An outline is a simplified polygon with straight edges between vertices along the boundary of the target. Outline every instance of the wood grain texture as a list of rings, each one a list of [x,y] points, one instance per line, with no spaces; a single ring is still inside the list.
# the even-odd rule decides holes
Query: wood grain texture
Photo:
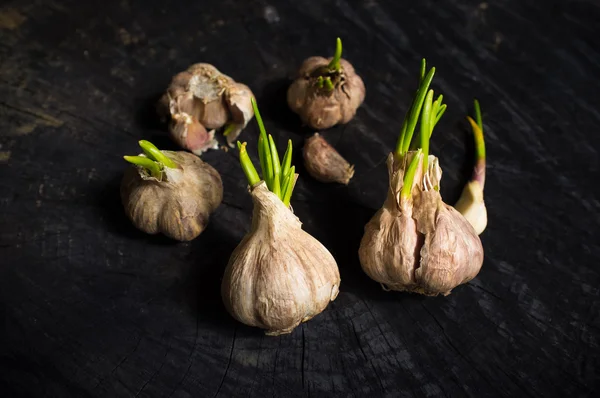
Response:
[[[0,5],[0,364],[1,396],[96,397],[295,397],[594,396],[600,386],[600,274],[598,162],[600,112],[596,103],[600,86],[599,4],[594,1],[447,1],[310,1],[202,2],[138,1],[8,0]],[[137,153],[137,139],[146,138],[165,149],[175,149],[155,115],[153,106],[173,75],[196,62],[209,62],[255,91],[268,129],[282,149],[288,137],[294,142],[300,175],[292,204],[305,229],[329,248],[341,267],[341,294],[323,313],[285,337],[263,337],[262,332],[237,323],[226,314],[219,296],[220,280],[230,253],[250,226],[251,203],[235,151],[211,151],[202,157],[223,175],[224,201],[201,236],[187,244],[137,232],[125,217],[117,192],[125,165],[120,156]],[[432,139],[431,152],[440,156],[443,172],[442,195],[453,204],[468,176],[472,146],[464,118],[475,96],[482,101],[489,160],[485,192],[490,224],[482,236],[486,257],[479,277],[446,297],[430,298],[383,291],[360,270],[357,252],[364,225],[384,201],[387,184],[385,158],[395,143],[403,114],[415,89],[419,60],[424,55],[438,70],[433,86],[445,96],[449,108]],[[343,38],[345,53],[367,85],[367,98],[352,122],[323,134],[357,170],[348,187],[317,183],[301,168],[300,144],[312,131],[303,127],[285,103],[285,92],[303,58],[312,55],[330,55],[336,35]],[[240,137],[256,148],[257,129],[253,122]]]

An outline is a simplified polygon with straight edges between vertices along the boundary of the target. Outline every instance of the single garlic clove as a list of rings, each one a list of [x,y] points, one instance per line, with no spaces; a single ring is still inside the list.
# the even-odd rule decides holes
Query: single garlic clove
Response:
[[[177,168],[164,168],[164,178],[160,181],[148,175],[147,171],[143,168],[132,166],[126,170],[121,185],[121,199],[127,215],[138,229],[149,234],[161,233],[173,239],[184,241],[192,240],[204,230],[208,222],[210,214],[218,207],[222,200],[223,190],[221,179],[217,171],[194,155],[184,152],[160,151],[178,164]]]
[[[466,184],[459,199],[454,206],[456,210],[462,214],[465,218],[473,227],[478,235],[484,231],[487,225],[487,210],[484,202],[483,189],[480,183],[472,180]]]
[[[316,133],[306,140],[303,151],[303,155],[306,169],[317,180],[323,182],[336,182],[347,185],[354,174],[354,166],[350,165],[320,134]]]
[[[265,183],[262,181],[251,189],[254,206],[251,229],[234,251],[226,268],[222,284],[222,296],[225,306],[230,314],[239,321],[245,324],[265,329],[267,335],[277,335],[289,333],[299,324],[310,319],[324,310],[330,301],[335,299],[339,291],[340,277],[336,262],[327,249],[313,237],[301,229],[301,223],[276,195],[269,191]]]
[[[218,143],[214,138],[214,131],[207,132],[203,125],[199,123],[196,119],[185,113],[177,113],[172,116],[172,121],[169,128],[171,136],[176,143],[183,148],[190,151],[198,156],[209,149],[214,149],[218,148]]]
[[[218,98],[206,103],[202,101],[196,101],[196,109],[198,121],[208,129],[218,129],[224,126],[227,121],[229,120],[230,116],[225,104],[222,98]]]
[[[232,131],[229,132],[226,137],[229,146],[233,146],[233,141],[234,143],[242,130],[248,123],[254,115],[251,102],[253,95],[248,86],[240,83],[236,83],[229,86],[225,93],[225,100],[232,117],[232,121],[235,125]]]

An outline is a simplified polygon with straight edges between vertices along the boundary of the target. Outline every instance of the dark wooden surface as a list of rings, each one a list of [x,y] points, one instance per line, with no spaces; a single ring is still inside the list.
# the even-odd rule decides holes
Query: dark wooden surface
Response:
[[[593,397],[600,370],[600,272],[598,173],[600,73],[599,4],[593,1],[447,1],[285,2],[203,1],[24,1],[3,1],[0,7],[0,227],[0,387],[2,396],[95,397],[378,396],[435,397],[540,396]],[[137,153],[137,139],[146,138],[166,149],[175,149],[154,114],[154,103],[173,75],[195,62],[209,62],[254,89],[267,126],[281,147],[291,137],[298,153],[308,132],[285,106],[285,91],[298,65],[308,55],[332,53],[336,35],[344,40],[345,54],[365,80],[368,97],[353,121],[324,135],[357,169],[349,187],[319,184],[306,175],[296,155],[301,175],[292,203],[306,230],[324,243],[337,258],[342,276],[341,293],[325,312],[285,337],[264,337],[261,331],[237,323],[224,311],[219,292],[224,265],[250,224],[251,203],[235,151],[212,151],[203,157],[223,175],[225,198],[206,231],[190,244],[138,233],[124,216],[117,191],[125,165],[121,155]],[[482,238],[487,259],[479,276],[447,297],[431,298],[383,291],[361,271],[356,253],[364,225],[384,200],[387,180],[384,159],[394,144],[414,86],[421,56],[438,70],[433,86],[445,96],[449,109],[433,137],[432,151],[440,156],[444,173],[442,193],[453,204],[467,178],[472,147],[464,119],[475,96],[481,100],[487,132],[489,166],[486,192],[490,223]],[[255,148],[257,131],[254,121],[241,137]]]

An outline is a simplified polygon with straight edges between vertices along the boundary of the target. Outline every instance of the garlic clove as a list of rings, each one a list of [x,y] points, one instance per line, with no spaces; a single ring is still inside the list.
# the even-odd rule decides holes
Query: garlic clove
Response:
[[[338,267],[333,257],[323,245],[310,235],[301,229],[301,223],[276,195],[268,190],[265,183],[261,181],[250,190],[254,205],[251,229],[234,251],[226,268],[221,290],[224,303],[229,313],[240,322],[265,329],[267,335],[277,335],[289,333],[297,326],[322,312],[338,295],[340,280]]]
[[[210,129],[217,129],[223,127],[230,117],[229,113],[222,98],[218,98],[209,102],[205,102],[201,100],[196,100],[196,114],[199,122],[204,125],[205,128]]]
[[[487,225],[487,210],[484,202],[483,189],[478,181],[469,181],[465,186],[459,199],[454,206],[455,209],[462,214],[465,218],[473,227],[478,235],[484,231]]]
[[[336,182],[347,185],[354,174],[354,166],[350,165],[320,134],[316,133],[306,140],[303,151],[304,163],[309,174],[319,181],[324,182]]]
[[[253,117],[254,113],[252,108],[251,99],[254,96],[248,86],[240,83],[234,83],[228,87],[225,93],[225,100],[232,118],[235,127],[227,134],[226,138],[229,146],[233,146],[233,144],[241,132]]]
[[[214,149],[218,148],[218,143],[214,138],[214,131],[207,132],[206,128],[187,113],[177,113],[172,116],[172,121],[169,128],[171,136],[176,143],[183,148],[199,156],[200,155],[209,149]]]

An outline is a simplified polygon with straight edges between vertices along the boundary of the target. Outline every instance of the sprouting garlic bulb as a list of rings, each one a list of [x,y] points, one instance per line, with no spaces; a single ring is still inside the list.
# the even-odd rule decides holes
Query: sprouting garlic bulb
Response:
[[[223,195],[223,188],[221,178],[218,172],[211,166],[190,153],[185,152],[159,151],[177,164],[176,168],[164,167],[159,178],[152,176],[143,167],[131,166],[125,172],[121,185],[121,199],[127,215],[136,227],[146,233],[151,234],[161,233],[173,239],[181,241],[189,241],[196,237],[204,230],[208,223],[210,214],[220,205]]]
[[[310,175],[319,181],[328,183],[331,182],[336,182],[347,185],[354,174],[354,167],[347,162],[320,134],[316,133],[305,141],[303,153],[304,161],[305,166]]]
[[[354,116],[358,108],[364,100],[366,92],[365,86],[362,79],[355,71],[354,67],[346,60],[341,58],[341,42],[338,38],[336,53],[331,59],[318,56],[309,57],[302,63],[296,79],[289,88],[287,94],[287,101],[291,110],[299,115],[303,123],[316,130],[321,130],[329,128],[335,125],[348,123]]]
[[[228,143],[230,147],[253,116],[251,101],[253,95],[250,89],[244,84],[236,82],[230,77],[222,73],[212,65],[204,63],[199,63],[191,66],[185,71],[174,76],[168,89],[159,102],[159,112],[170,119],[170,132],[173,138],[181,147],[199,155],[209,149],[217,148],[218,144],[214,137],[214,130],[227,125],[225,132]]]
[[[441,172],[436,156],[430,155],[426,174],[421,171],[422,158],[418,160],[417,171],[408,197],[401,195],[407,165],[413,156],[423,156],[418,153],[410,152],[400,161],[391,153],[387,162],[390,180],[388,195],[383,207],[378,211],[365,227],[365,231],[359,250],[359,256],[362,268],[372,279],[382,284],[384,289],[413,292],[434,296],[439,294],[448,295],[454,287],[472,280],[478,273],[483,263],[483,248],[480,240],[473,228],[460,213],[442,201],[439,191]]]
[[[269,191],[265,183],[261,181],[250,190],[254,205],[251,229],[232,254],[225,271],[222,286],[222,298],[229,313],[239,321],[245,324],[265,329],[267,335],[277,335],[289,333],[302,322],[307,321],[323,311],[338,295],[340,282],[339,270],[333,257],[323,245],[301,228],[301,222],[283,203],[275,194]]]

